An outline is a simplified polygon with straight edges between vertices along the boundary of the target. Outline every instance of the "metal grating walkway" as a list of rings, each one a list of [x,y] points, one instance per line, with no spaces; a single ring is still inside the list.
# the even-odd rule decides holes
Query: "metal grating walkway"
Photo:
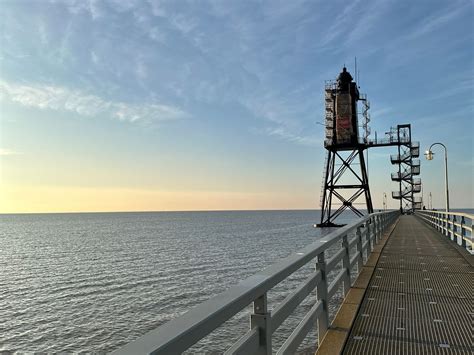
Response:
[[[399,222],[383,249],[345,347],[343,354],[474,354],[474,269],[456,249],[453,244],[414,216],[401,216]]]

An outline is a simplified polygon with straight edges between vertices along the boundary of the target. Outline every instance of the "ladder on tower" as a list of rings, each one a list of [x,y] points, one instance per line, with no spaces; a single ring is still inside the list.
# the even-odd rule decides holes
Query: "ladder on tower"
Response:
[[[320,198],[320,207],[323,208],[323,200],[325,188],[326,176],[326,169],[323,169],[322,184],[321,183]],[[330,152],[327,149],[326,152],[326,157],[324,162],[324,166],[327,166],[327,164],[329,157]]]

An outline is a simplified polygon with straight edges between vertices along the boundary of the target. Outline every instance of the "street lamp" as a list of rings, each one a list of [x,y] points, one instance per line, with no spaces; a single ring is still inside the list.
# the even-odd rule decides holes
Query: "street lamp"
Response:
[[[432,147],[436,145],[440,145],[444,148],[445,152],[445,179],[446,199],[446,212],[449,212],[449,199],[448,178],[448,170],[447,153],[447,149],[445,145],[441,143],[433,143],[427,151],[425,152],[425,156],[427,160],[431,160],[434,158],[434,154],[431,149],[432,149]]]

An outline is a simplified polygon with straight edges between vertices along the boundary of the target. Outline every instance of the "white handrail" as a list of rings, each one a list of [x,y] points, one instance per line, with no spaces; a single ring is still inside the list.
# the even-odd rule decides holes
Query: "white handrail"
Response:
[[[399,215],[399,211],[389,211],[370,214],[329,234],[256,274],[246,279],[224,292],[197,306],[181,316],[149,332],[136,340],[113,352],[113,354],[178,354],[186,350],[252,303],[253,307],[250,330],[225,353],[230,354],[272,354],[272,333],[315,288],[319,291],[313,307],[306,315],[290,336],[286,340],[280,352],[292,349],[307,335],[311,319],[318,319],[318,333],[321,340],[328,328],[328,303],[335,290],[342,284],[346,295],[351,285],[351,273],[353,266],[357,265],[357,271],[360,272],[364,253],[368,257],[374,245],[381,237],[383,232]],[[316,260],[317,271],[309,277],[276,308],[273,317],[268,309],[267,292],[303,266]],[[329,261],[331,269],[325,261],[325,252],[339,241],[342,252],[336,252],[337,258]],[[343,266],[335,279],[330,285],[326,277],[341,261]],[[351,247],[355,242],[357,251],[354,256],[349,255]]]
[[[474,254],[473,229],[474,231],[474,215],[461,212],[450,212],[431,210],[420,210],[415,212],[426,222],[430,224],[444,235],[454,241],[459,245],[465,248],[469,253]]]

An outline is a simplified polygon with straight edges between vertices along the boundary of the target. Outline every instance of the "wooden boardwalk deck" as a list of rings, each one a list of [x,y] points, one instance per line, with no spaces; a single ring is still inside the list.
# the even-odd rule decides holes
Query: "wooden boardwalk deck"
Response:
[[[344,349],[343,354],[474,354],[473,324],[474,320],[474,277],[473,256],[463,255],[450,240],[444,237],[415,216],[401,216],[399,221],[383,249],[354,322]]]

